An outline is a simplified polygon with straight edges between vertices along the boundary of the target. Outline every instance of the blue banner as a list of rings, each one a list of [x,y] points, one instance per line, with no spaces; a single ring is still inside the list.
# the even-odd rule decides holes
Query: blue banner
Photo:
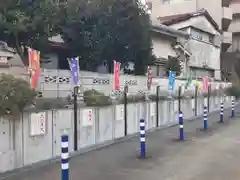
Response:
[[[78,58],[72,58],[70,59],[70,63],[71,69],[70,67],[72,75],[72,80],[75,86],[76,85],[79,83],[79,63]]]
[[[172,91],[174,90],[175,80],[175,72],[171,71],[169,71],[169,90]]]

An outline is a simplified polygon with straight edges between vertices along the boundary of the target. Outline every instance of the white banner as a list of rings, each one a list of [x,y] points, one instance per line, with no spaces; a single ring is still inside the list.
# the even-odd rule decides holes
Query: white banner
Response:
[[[83,109],[82,125],[82,126],[86,127],[84,126],[92,126],[93,124],[93,110],[91,109]]]
[[[207,98],[204,98],[204,106],[207,106],[208,104],[208,102]]]
[[[43,135],[46,133],[46,114],[45,112],[41,112],[39,113],[31,113],[30,118],[30,136],[34,136]]]
[[[115,114],[116,120],[124,120],[124,105],[117,105],[115,110]]]
[[[191,99],[191,103],[192,109],[195,109],[195,99]]]
[[[152,102],[154,103],[150,103],[150,116],[155,116],[156,114],[156,103]]]
[[[176,100],[174,100],[174,113],[177,113],[178,111],[178,101]]]

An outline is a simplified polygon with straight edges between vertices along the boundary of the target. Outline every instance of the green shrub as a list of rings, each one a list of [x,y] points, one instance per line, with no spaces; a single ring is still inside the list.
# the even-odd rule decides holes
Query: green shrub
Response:
[[[233,86],[226,89],[226,94],[231,96],[235,96],[236,99],[239,99],[240,97],[240,85],[233,85]]]
[[[36,92],[31,88],[28,82],[23,80],[23,79],[13,77],[12,75],[2,74],[0,74],[0,87],[1,91],[0,96],[0,102],[1,106],[0,107],[0,115],[1,117],[5,117],[11,119],[18,119],[18,117],[26,106],[32,105],[34,100],[36,96]]]
[[[63,98],[47,98],[49,99],[44,98],[42,99],[36,99],[35,103],[35,107],[39,110],[43,110],[58,109],[65,108],[68,104],[69,106],[69,103],[65,97],[65,99]]]
[[[157,97],[156,94],[152,94],[154,95],[149,95],[149,99],[152,101],[156,101]],[[166,96],[159,96],[159,98],[158,96],[159,100],[166,100],[169,98]]]
[[[88,106],[104,106],[111,105],[112,103],[112,101],[109,96],[107,96],[100,92],[96,90],[92,89],[93,90],[87,90],[83,92],[83,96],[85,105]]]
[[[138,95],[131,95],[127,97],[128,103],[132,103],[141,102],[146,100],[145,96],[141,94],[136,94]]]
[[[134,95],[128,95],[127,98],[127,103],[133,103],[142,102],[146,100],[145,95],[141,94],[136,94]],[[122,97],[119,99],[117,100],[121,103],[124,103],[124,97]]]

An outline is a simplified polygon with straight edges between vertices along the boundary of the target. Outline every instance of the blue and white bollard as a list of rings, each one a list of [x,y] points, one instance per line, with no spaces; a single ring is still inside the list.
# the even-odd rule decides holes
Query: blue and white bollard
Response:
[[[61,162],[62,176],[62,180],[69,180],[69,160],[68,145],[68,135],[63,135],[61,138]]]
[[[145,123],[144,119],[140,119],[140,157],[143,158],[146,156],[146,147],[145,140],[146,142],[145,137]]]
[[[207,120],[208,122],[207,115],[208,111],[207,106],[204,106],[204,116],[203,114],[204,122],[204,129],[205,131],[208,127],[208,125]]]
[[[235,117],[235,102],[233,98],[232,100],[232,115],[231,116],[233,120]]]
[[[179,115],[179,126],[180,140],[184,140],[184,127],[183,118],[183,114],[180,110]]]
[[[223,102],[221,102],[220,111],[220,122],[223,123],[223,115],[224,109]]]

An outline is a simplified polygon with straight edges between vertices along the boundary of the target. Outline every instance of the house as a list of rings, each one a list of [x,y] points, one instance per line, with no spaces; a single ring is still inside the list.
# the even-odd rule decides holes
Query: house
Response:
[[[153,25],[152,28],[152,34],[153,54],[157,57],[157,61],[154,62],[154,66],[152,66],[153,76],[156,77],[161,77],[166,76],[166,72],[165,65],[169,58],[175,58],[181,62],[184,62],[184,59],[188,59],[191,55],[191,53],[180,43],[188,40],[190,37],[188,33],[186,32],[174,29],[167,26],[165,25],[159,24],[157,25]],[[183,68],[183,70],[181,76],[186,73]]]
[[[192,53],[192,54],[188,60],[187,57],[184,63],[184,71],[191,73],[192,76],[197,78],[201,77],[208,76],[217,80],[221,79],[220,59],[221,47],[221,31],[216,23],[206,10],[202,9],[202,10],[192,13],[181,14],[172,16],[165,17],[160,19],[161,23],[171,28],[178,30],[184,31],[189,34],[190,34],[190,38],[186,41],[180,42],[185,48]]]
[[[23,78],[26,80],[28,80],[27,74],[27,70],[23,63],[21,59],[13,49],[8,46],[6,42],[0,41],[0,73],[10,74],[14,76]]]

